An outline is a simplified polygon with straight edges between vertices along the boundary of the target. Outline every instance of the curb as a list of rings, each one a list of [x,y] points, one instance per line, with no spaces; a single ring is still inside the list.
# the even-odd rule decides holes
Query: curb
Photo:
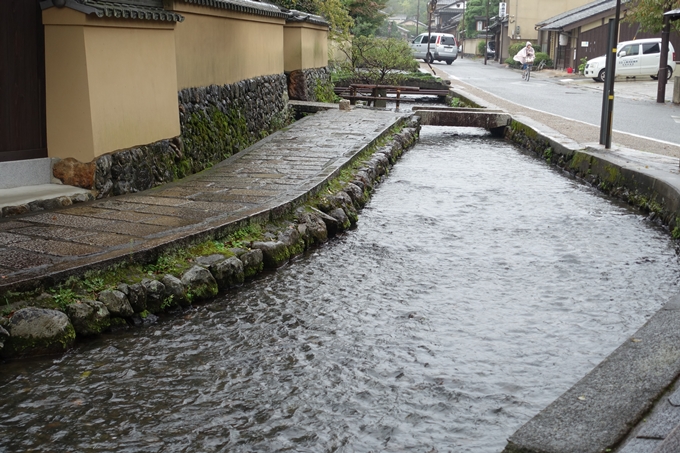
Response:
[[[616,447],[651,408],[680,373],[680,295],[660,310],[628,340],[570,389],[513,434],[503,453],[600,453]]]

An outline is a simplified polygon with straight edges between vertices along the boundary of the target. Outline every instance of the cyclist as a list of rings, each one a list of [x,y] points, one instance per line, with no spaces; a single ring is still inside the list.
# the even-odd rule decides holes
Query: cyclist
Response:
[[[525,47],[520,50],[513,58],[516,61],[522,63],[522,69],[526,70],[528,65],[532,65],[535,58],[535,52],[532,46],[531,42],[527,42]]]

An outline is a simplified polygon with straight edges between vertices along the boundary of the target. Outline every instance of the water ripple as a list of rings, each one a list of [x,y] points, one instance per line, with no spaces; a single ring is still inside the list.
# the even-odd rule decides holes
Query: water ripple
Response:
[[[675,292],[679,269],[675,252],[666,234],[626,208],[610,202],[504,142],[450,128],[425,128],[419,145],[402,159],[362,214],[358,228],[279,271],[175,318],[145,329],[104,336],[56,359],[4,364],[0,374],[0,451],[233,452],[268,451],[327,452],[499,452],[510,434],[573,384],[630,335]]]

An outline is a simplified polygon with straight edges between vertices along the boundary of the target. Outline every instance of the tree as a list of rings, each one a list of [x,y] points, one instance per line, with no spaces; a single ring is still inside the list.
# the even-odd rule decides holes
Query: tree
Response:
[[[340,41],[346,41],[349,37],[350,30],[354,23],[353,19],[350,17],[349,12],[341,0],[314,0],[317,5],[318,14],[322,15],[330,24],[329,36],[333,39]]]
[[[344,70],[352,73],[352,80],[356,82],[376,84],[398,84],[401,79],[405,77],[404,72],[412,72],[417,70],[418,65],[407,42],[400,39],[390,38],[379,38],[363,36],[358,36],[353,39],[351,52],[347,52],[348,61]]]
[[[426,22],[427,18],[427,6],[428,0],[388,0],[387,7],[388,11],[392,14],[404,14],[407,18],[415,20],[419,19],[422,22]]]
[[[329,36],[333,39],[341,41],[346,40],[349,36],[350,30],[354,23],[343,0],[269,0],[269,2],[280,7],[323,16],[329,24]]]
[[[680,8],[680,0],[633,0],[624,21],[634,23],[640,23],[641,29],[648,32],[657,33],[661,31],[663,26],[663,14],[668,11],[675,9]],[[671,28],[680,31],[680,21],[671,22]]]
[[[477,36],[479,32],[477,30],[477,17],[484,17],[486,22],[487,10],[486,11],[488,1],[489,11],[489,17],[495,17],[498,13],[498,1],[485,0],[468,0],[466,4],[464,19],[465,19],[465,28],[466,32],[465,36],[469,38],[473,38]]]
[[[388,0],[343,0],[345,6],[354,22],[354,26],[351,32],[356,36],[372,36],[385,20],[386,16],[382,11],[385,7]]]
[[[366,36],[374,35],[385,21],[386,15],[382,10],[386,5],[388,0],[269,0],[269,2],[284,8],[297,10],[323,16],[331,24],[331,37],[347,37],[349,30],[355,35]]]
[[[318,1],[316,0],[269,0],[269,2],[273,4],[284,8],[297,10],[314,14],[318,13],[317,5]]]

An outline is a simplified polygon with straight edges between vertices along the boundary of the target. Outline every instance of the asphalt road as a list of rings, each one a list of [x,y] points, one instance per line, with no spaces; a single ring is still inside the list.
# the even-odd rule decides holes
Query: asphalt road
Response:
[[[524,107],[583,122],[599,128],[601,115],[603,84],[586,78],[571,76],[561,71],[547,71],[535,72],[530,82],[522,81],[520,70],[513,70],[493,62],[484,65],[481,59],[459,58],[451,66],[436,62],[432,65],[436,70],[446,72],[454,81],[458,80],[506,100]],[[671,103],[661,104],[656,103],[657,83],[649,78],[634,81],[617,79],[614,89],[615,93],[614,114],[614,131],[674,144],[680,144],[680,106]],[[669,83],[666,88],[666,98],[669,102],[672,97],[673,84]]]

